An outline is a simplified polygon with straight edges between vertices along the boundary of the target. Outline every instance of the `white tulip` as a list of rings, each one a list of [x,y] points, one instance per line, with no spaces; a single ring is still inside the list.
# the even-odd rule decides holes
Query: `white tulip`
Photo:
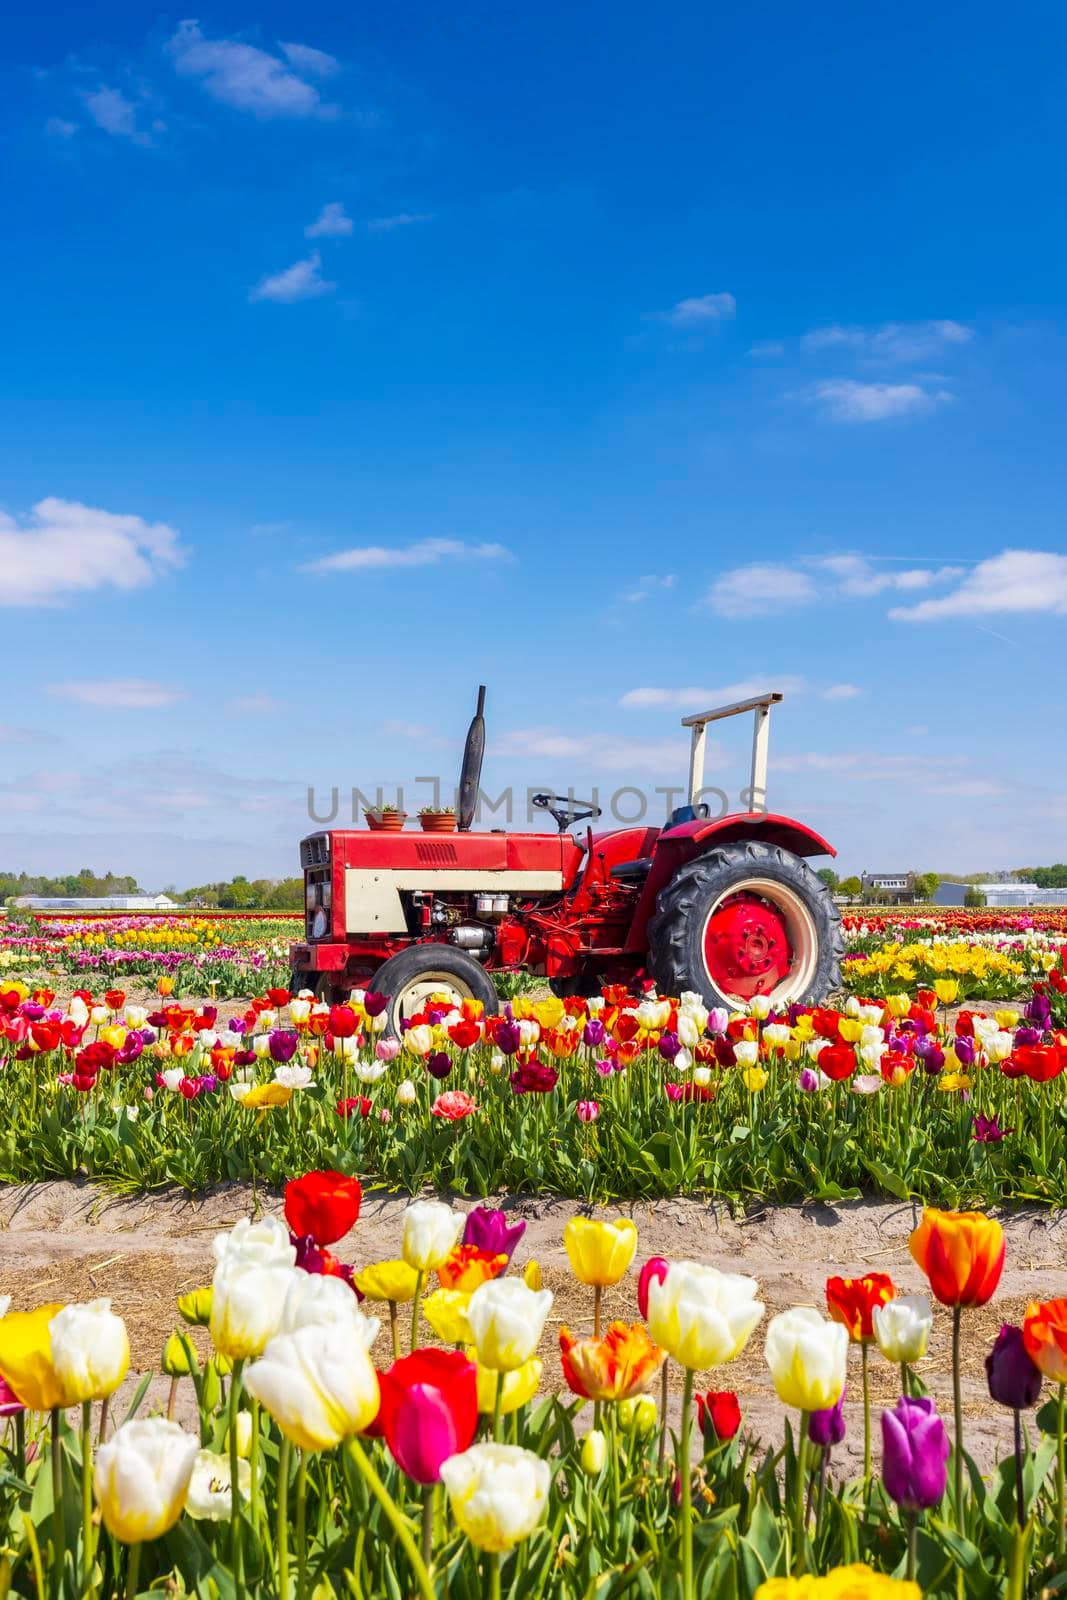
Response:
[[[541,1522],[547,1509],[552,1473],[550,1464],[529,1450],[514,1446],[482,1442],[442,1462],[441,1474],[457,1524],[469,1540],[480,1550],[504,1553],[529,1536]]]
[[[215,1348],[231,1359],[244,1359],[261,1354],[267,1343],[275,1336],[281,1324],[288,1292],[296,1272],[295,1267],[280,1265],[261,1266],[250,1260],[239,1257],[220,1262],[213,1275],[210,1332]]]
[[[125,1024],[130,1028],[138,1030],[145,1025],[147,1018],[147,1008],[139,1006],[131,1005],[125,1008],[124,1015]]]
[[[834,1406],[845,1388],[849,1339],[848,1330],[841,1324],[827,1320],[814,1307],[793,1307],[773,1317],[768,1325],[765,1346],[765,1357],[779,1398],[784,1404],[806,1412]]]
[[[532,1290],[520,1278],[502,1277],[485,1282],[473,1292],[467,1306],[467,1318],[481,1365],[499,1372],[514,1371],[521,1367],[535,1354],[553,1298],[551,1290]]]
[[[355,1074],[358,1080],[365,1084],[373,1084],[377,1082],[385,1075],[387,1068],[385,1064],[376,1060],[362,1061],[356,1065]]]
[[[651,1337],[681,1364],[693,1370],[719,1366],[735,1359],[740,1354],[764,1312],[764,1305],[756,1299],[759,1287],[755,1279],[740,1275],[723,1273],[713,1267],[689,1261],[672,1263],[664,1279],[651,1281],[648,1290],[648,1327]]]
[[[763,1020],[769,1015],[771,1007],[769,999],[762,995],[756,995],[749,1001],[749,1015],[758,1020]]]
[[[875,1306],[872,1315],[873,1330],[880,1350],[886,1359],[896,1364],[917,1362],[925,1355],[933,1321],[933,1308],[928,1298],[922,1295],[896,1296],[883,1306]]]
[[[693,1082],[700,1087],[706,1087],[710,1084],[712,1076],[711,1069],[705,1065],[697,1066],[693,1071]]]
[[[465,1225],[465,1217],[440,1201],[415,1201],[407,1207],[403,1216],[403,1231],[402,1254],[408,1265],[424,1273],[441,1265],[455,1246]]]
[[[53,1365],[65,1391],[68,1405],[105,1400],[119,1388],[129,1367],[130,1353],[126,1328],[122,1318],[111,1312],[111,1299],[103,1298],[84,1304],[71,1304],[64,1307],[50,1320],[49,1329]]]
[[[691,1050],[699,1043],[703,1030],[698,1027],[694,1017],[683,1012],[679,1012],[676,1031],[680,1044],[685,1048]]]
[[[735,1062],[740,1067],[749,1067],[756,1064],[758,1057],[758,1045],[756,1041],[746,1040],[738,1040],[734,1046]]]
[[[356,1336],[365,1349],[370,1350],[380,1327],[379,1319],[365,1317],[353,1290],[341,1277],[296,1271],[288,1288],[279,1329],[280,1333],[291,1333],[304,1326],[341,1324],[353,1327]]]
[[[307,1325],[272,1339],[262,1356],[245,1371],[245,1387],[271,1414],[285,1436],[301,1449],[315,1451],[332,1448],[345,1437],[362,1432],[376,1417],[381,1399],[377,1375],[353,1324]]]
[[[409,1105],[415,1103],[417,1096],[416,1085],[409,1079],[405,1079],[397,1086],[396,1097],[397,1103],[401,1105]]]
[[[228,1455],[201,1448],[195,1457],[186,1504],[188,1515],[197,1520],[221,1521],[230,1519],[232,1502],[230,1461]],[[247,1502],[251,1489],[251,1468],[248,1460],[238,1457],[238,1486],[241,1499]]]
[[[165,1418],[155,1417],[126,1422],[97,1450],[94,1473],[94,1488],[104,1524],[110,1533],[123,1543],[135,1544],[159,1538],[173,1526],[184,1508],[194,1463],[199,1450],[199,1439]]]
[[[254,1222],[247,1218],[240,1219],[229,1231],[215,1236],[212,1247],[217,1264],[239,1257],[259,1265],[295,1265],[296,1251],[290,1240],[288,1227],[279,1217],[267,1216]]]
[[[172,1067],[164,1070],[161,1074],[167,1089],[171,1092],[177,1092],[186,1075],[183,1067]]]
[[[276,1064],[274,1075],[274,1081],[293,1090],[299,1090],[314,1087],[313,1070],[309,1065],[295,1064]]]

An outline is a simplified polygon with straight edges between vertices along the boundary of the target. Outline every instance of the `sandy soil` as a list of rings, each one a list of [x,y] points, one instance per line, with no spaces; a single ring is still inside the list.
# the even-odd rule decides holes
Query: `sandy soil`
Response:
[[[212,1235],[252,1209],[251,1189],[232,1185],[198,1201],[173,1192],[136,1199],[116,1198],[93,1186],[58,1182],[0,1189],[0,1290],[11,1294],[14,1308],[27,1309],[44,1302],[109,1296],[129,1326],[134,1370],[157,1368],[162,1345],[175,1325],[174,1296],[210,1279]],[[827,1274],[854,1275],[868,1269],[889,1270],[901,1291],[920,1291],[925,1283],[907,1252],[907,1237],[918,1216],[910,1205],[859,1202],[843,1206],[768,1207],[741,1220],[706,1202],[680,1198],[605,1210],[604,1215],[630,1215],[640,1229],[639,1255],[687,1256],[757,1277],[769,1315],[792,1304],[822,1304]],[[1007,1264],[999,1292],[990,1307],[965,1314],[964,1391],[969,1447],[986,1468],[1008,1447],[1009,1418],[988,1400],[982,1361],[1002,1321],[1020,1321],[1027,1300],[1067,1294],[1067,1218],[1057,1213],[1021,1209],[1002,1218],[1009,1242]],[[497,1202],[528,1224],[516,1261],[537,1257],[556,1300],[542,1346],[547,1385],[561,1386],[556,1340],[561,1323],[591,1332],[593,1295],[570,1277],[562,1241],[563,1224],[580,1206],[562,1200],[504,1197]],[[763,1362],[760,1332],[733,1368],[700,1376],[700,1386],[737,1388],[749,1429],[770,1439],[780,1430],[782,1414]],[[338,1252],[357,1264],[398,1254],[404,1201],[392,1196],[370,1194],[356,1228]],[[949,1314],[940,1313],[921,1373],[946,1414],[950,1411]],[[633,1274],[616,1289],[604,1291],[605,1317],[637,1318]],[[892,1404],[898,1393],[896,1372],[875,1353],[871,1363],[875,1404]],[[863,1441],[857,1360],[848,1409],[849,1437],[843,1449],[858,1460]],[[166,1386],[161,1379],[150,1391],[149,1405],[162,1405]],[[280,1199],[260,1196],[265,1210],[280,1212]],[[375,1355],[387,1362],[384,1337]]]

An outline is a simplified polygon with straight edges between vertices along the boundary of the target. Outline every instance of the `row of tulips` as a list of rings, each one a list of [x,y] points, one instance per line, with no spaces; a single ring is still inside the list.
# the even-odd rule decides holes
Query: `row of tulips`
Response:
[[[476,1004],[431,996],[397,1039],[386,1035],[386,998],[367,990],[334,1007],[273,987],[225,1023],[214,1006],[177,1003],[162,977],[157,1009],[129,1004],[124,990],[80,991],[62,1008],[50,991],[0,981],[0,1054],[9,1091],[0,1107],[0,1176],[9,1179],[88,1174],[130,1191],[177,1180],[192,1191],[229,1177],[276,1183],[305,1162],[357,1169],[414,1193],[428,1182],[483,1196],[503,1190],[547,1190],[596,1199],[697,1189],[731,1197],[837,1200],[870,1192],[956,1206],[1014,1198],[1059,1203],[1067,1199],[1067,1006],[1061,969],[1019,1010],[959,1009],[956,980],[941,979],[929,990],[847,1001],[843,1008],[792,1006],[779,1014],[757,998],[744,1013],[709,1010],[695,994],[672,999],[609,988],[592,1000],[518,999],[490,1017]]]
[[[953,1426],[948,1430],[916,1374],[935,1314],[924,1296],[898,1296],[888,1274],[826,1281],[827,1312],[799,1305],[769,1319],[763,1356],[788,1418],[780,1441],[750,1437],[735,1393],[696,1385],[740,1357],[765,1315],[755,1280],[699,1262],[648,1259],[635,1277],[638,1321],[601,1327],[601,1294],[633,1271],[639,1242],[633,1222],[573,1217],[563,1235],[573,1275],[592,1291],[590,1334],[558,1333],[563,1392],[543,1395],[542,1339],[553,1299],[534,1260],[513,1266],[524,1225],[479,1208],[464,1216],[438,1200],[416,1201],[405,1211],[401,1258],[344,1269],[331,1249],[359,1220],[359,1181],[325,1170],[288,1184],[284,1218],[244,1219],[216,1238],[213,1283],[178,1300],[183,1326],[168,1342],[161,1365],[170,1382],[164,1413],[141,1417],[148,1380],[142,1380],[126,1418],[109,1437],[107,1414],[129,1370],[127,1330],[105,1300],[0,1316],[0,1352],[8,1470],[0,1483],[9,1538],[0,1556],[0,1587],[6,1592],[92,1596],[164,1587],[173,1593],[323,1597],[334,1594],[443,1596],[728,1595],[741,1600],[885,1600],[1062,1592],[1066,1575],[1064,1395],[1067,1384],[1067,1299],[1029,1305],[1022,1327],[1004,1327],[987,1359],[990,1397],[1013,1415],[1006,1459],[987,1481],[964,1453],[958,1360],[968,1312],[994,1295],[1006,1254],[1000,1225],[983,1215],[927,1211],[910,1239],[911,1254],[952,1319],[955,1387]],[[834,1466],[852,1348],[859,1350],[866,1419],[862,1476],[846,1479]],[[901,1398],[880,1416],[881,1458],[874,1462],[868,1370],[875,1345],[900,1374]],[[1044,1379],[1057,1389],[1029,1444],[1020,1416],[1037,1405]],[[670,1425],[668,1374],[679,1372],[682,1387],[679,1425]],[[388,1312],[388,1333],[364,1309],[372,1301]],[[402,1334],[397,1309],[411,1303],[410,1331]],[[421,1342],[425,1323],[441,1343]],[[173,1417],[187,1403],[189,1427]]]

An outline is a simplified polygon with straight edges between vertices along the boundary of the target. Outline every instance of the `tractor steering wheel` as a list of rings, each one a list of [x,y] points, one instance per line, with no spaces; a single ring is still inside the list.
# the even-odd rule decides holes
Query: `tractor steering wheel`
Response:
[[[534,807],[546,810],[554,819],[561,834],[577,822],[594,819],[602,815],[602,808],[591,803],[577,800],[572,797],[552,796],[544,792],[531,796],[531,802]]]

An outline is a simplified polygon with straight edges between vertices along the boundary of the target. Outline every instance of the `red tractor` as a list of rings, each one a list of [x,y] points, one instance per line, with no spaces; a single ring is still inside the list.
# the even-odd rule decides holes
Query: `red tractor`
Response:
[[[291,949],[292,985],[333,1001],[358,986],[390,996],[390,1032],[437,991],[480,1000],[493,1012],[500,1003],[490,973],[523,969],[545,977],[557,994],[594,994],[605,983],[635,984],[650,975],[662,993],[698,992],[707,1005],[738,1006],[765,995],[774,1006],[822,998],[837,985],[844,940],[832,895],[804,858],[835,853],[830,845],[807,826],[765,809],[770,707],[783,696],[774,692],[683,719],[692,734],[688,803],[672,812],[666,826],[628,825],[576,838],[570,828],[599,816],[599,807],[543,793],[532,798],[558,825],[555,833],[472,832],[484,749],[484,687],[468,735],[458,793],[456,833],[332,829],[311,834],[300,844],[305,883],[306,937]],[[702,798],[706,727],[710,722],[751,710],[755,717],[749,811],[712,818]]]

